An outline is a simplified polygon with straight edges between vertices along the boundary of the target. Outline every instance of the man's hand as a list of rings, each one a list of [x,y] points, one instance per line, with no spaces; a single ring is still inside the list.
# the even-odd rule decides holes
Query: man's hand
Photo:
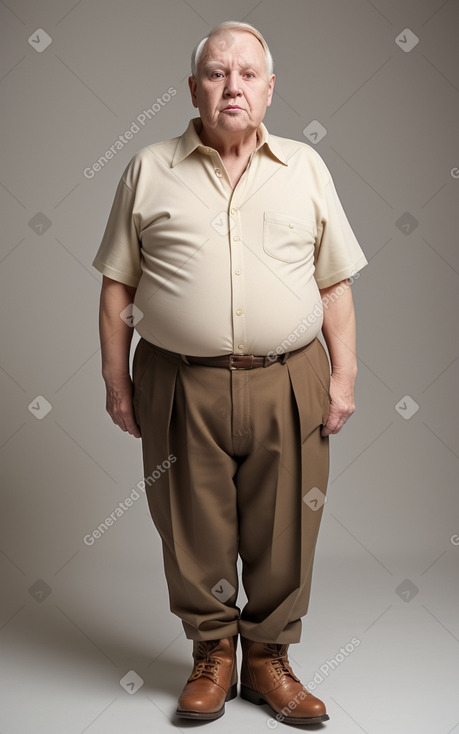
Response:
[[[115,424],[119,426],[124,431],[129,433],[138,439],[141,436],[139,427],[136,422],[133,407],[133,387],[130,377],[115,380],[106,381],[106,409]]]
[[[341,378],[332,374],[330,377],[330,393],[331,401],[329,417],[321,432],[321,436],[327,436],[331,434],[337,434],[355,410],[353,381]]]

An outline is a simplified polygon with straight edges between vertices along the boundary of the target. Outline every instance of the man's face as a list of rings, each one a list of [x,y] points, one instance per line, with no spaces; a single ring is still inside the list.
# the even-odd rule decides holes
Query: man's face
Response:
[[[199,109],[204,129],[218,134],[243,132],[257,129],[265,115],[266,109],[271,103],[275,79],[275,75],[267,76],[265,57],[262,45],[254,35],[246,31],[232,30],[213,35],[206,44],[195,77],[189,77],[189,84],[193,105]]]

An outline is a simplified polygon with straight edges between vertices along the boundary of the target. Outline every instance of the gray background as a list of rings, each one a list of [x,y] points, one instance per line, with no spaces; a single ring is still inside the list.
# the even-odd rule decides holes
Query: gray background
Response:
[[[160,544],[143,496],[90,548],[83,541],[129,493],[142,476],[140,442],[115,428],[105,411],[97,322],[100,276],[91,266],[121,173],[132,155],[144,146],[182,133],[194,111],[186,84],[192,47],[215,23],[229,19],[247,20],[263,31],[274,56],[277,79],[273,103],[264,120],[270,132],[313,144],[330,168],[347,215],[369,261],[353,288],[358,324],[357,411],[340,435],[331,437],[331,480],[319,541],[310,611],[304,619],[302,642],[290,649],[292,663],[305,684],[324,668],[315,693],[326,701],[331,718],[325,729],[342,734],[401,732],[459,733],[457,588],[459,545],[458,482],[458,278],[459,102],[458,51],[459,3],[455,0],[232,0],[170,0],[166,2],[89,0],[12,0],[1,2],[3,123],[0,197],[3,235],[0,286],[3,319],[0,379],[3,398],[0,458],[2,475],[0,656],[2,664],[1,734],[171,731],[177,697],[191,669],[191,642],[185,638],[180,621],[169,611]],[[172,85],[178,92],[92,180],[83,174],[125,130]],[[238,699],[227,704],[226,716],[211,725],[214,731],[271,731],[268,710]],[[314,144],[302,132],[315,119],[328,133]],[[407,52],[395,40],[407,27],[420,41]],[[349,655],[335,657],[354,637],[360,640]],[[39,53],[44,36],[43,29],[53,41]],[[45,399],[53,407],[43,418]],[[400,43],[410,49],[410,33]]]

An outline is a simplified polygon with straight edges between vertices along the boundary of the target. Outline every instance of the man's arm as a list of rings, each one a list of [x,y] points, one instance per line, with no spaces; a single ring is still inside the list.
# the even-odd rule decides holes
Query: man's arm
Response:
[[[103,276],[102,288],[100,297],[99,328],[102,358],[102,374],[106,387],[106,409],[115,424],[135,437],[140,437],[140,430],[135,420],[132,401],[133,389],[129,371],[129,357],[133,328],[127,325],[119,315],[134,299],[136,288]]]
[[[324,307],[324,317],[322,330],[330,356],[332,369],[330,380],[330,389],[331,403],[329,417],[320,435],[336,434],[355,410],[354,397],[354,385],[357,374],[356,343],[356,326],[354,306],[350,281],[346,279],[320,291]]]

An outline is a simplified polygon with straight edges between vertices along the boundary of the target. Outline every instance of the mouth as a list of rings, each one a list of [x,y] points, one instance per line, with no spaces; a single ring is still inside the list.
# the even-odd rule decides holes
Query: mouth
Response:
[[[231,112],[244,111],[243,108],[242,108],[238,106],[229,105],[222,110],[224,112]]]

